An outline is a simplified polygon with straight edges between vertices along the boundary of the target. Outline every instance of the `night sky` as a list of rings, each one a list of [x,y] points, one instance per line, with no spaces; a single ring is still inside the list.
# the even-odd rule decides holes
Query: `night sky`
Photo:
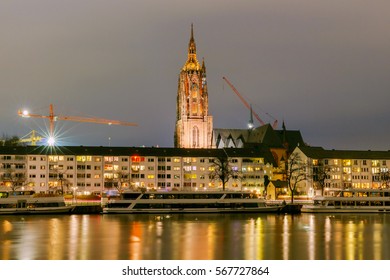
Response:
[[[264,122],[274,122],[267,113],[286,125],[287,129],[300,130],[306,142],[310,145],[333,149],[390,150],[390,0],[277,0],[205,0],[191,1],[169,0],[162,1],[100,0],[5,0],[0,2],[0,121],[0,134],[9,136],[16,135],[21,137],[32,130],[47,131],[48,121],[36,118],[24,119],[17,115],[18,109],[25,108],[36,114],[49,115],[49,104],[54,104],[56,115],[106,118],[137,123],[139,127],[111,126],[97,124],[60,121],[56,123],[56,131],[61,134],[60,145],[124,146],[151,146],[172,147],[176,114],[176,100],[179,72],[186,60],[192,22],[199,61],[204,57],[207,69],[209,96],[209,113],[214,117],[214,128],[246,128],[250,113],[222,78],[227,77],[252,106]]]

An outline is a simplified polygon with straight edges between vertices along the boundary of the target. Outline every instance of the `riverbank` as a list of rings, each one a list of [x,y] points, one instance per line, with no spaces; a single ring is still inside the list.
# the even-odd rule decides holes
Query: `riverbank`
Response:
[[[100,205],[76,205],[74,209],[71,213],[72,214],[100,214],[102,211],[102,206]]]

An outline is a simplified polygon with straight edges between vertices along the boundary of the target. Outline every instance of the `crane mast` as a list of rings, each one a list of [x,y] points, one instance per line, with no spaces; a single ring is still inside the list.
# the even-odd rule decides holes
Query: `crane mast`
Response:
[[[251,115],[253,114],[257,120],[261,125],[265,125],[265,122],[261,119],[257,113],[252,110],[252,106],[249,104],[229,80],[225,77],[223,77],[223,80],[230,86],[233,91],[239,98],[244,105],[251,111]],[[274,119],[273,127],[274,128],[276,128],[278,121],[275,119],[269,114],[267,112],[267,115]]]

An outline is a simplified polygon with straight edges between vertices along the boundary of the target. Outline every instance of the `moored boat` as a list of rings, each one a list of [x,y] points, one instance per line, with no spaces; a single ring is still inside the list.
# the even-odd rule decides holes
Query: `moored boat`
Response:
[[[36,193],[33,191],[0,191],[0,214],[9,214],[7,215],[16,214],[63,214],[72,212],[75,206],[65,205],[64,197],[52,194],[40,193]]]
[[[172,191],[170,192],[123,192],[118,199],[109,200],[103,208],[103,214],[122,213],[130,214],[131,213],[273,213],[280,212],[281,206],[275,205],[267,205],[264,199],[251,192],[207,191],[182,192],[178,191]]]
[[[282,205],[282,207],[280,211],[281,213],[290,214],[300,214],[303,205],[301,204],[284,204],[286,205]]]
[[[302,206],[301,212],[306,213],[390,213],[390,189],[347,189],[338,191],[335,196],[318,196],[313,198],[313,203]]]

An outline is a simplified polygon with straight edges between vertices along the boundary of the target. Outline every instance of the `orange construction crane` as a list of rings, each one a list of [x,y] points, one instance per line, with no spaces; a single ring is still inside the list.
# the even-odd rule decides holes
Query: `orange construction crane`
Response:
[[[50,125],[49,134],[50,132],[50,137],[54,137],[54,122],[61,120],[79,122],[86,122],[103,124],[114,125],[133,126],[137,126],[137,124],[128,122],[124,122],[116,120],[103,119],[99,118],[93,118],[73,116],[59,116],[54,114],[53,104],[50,104],[49,113],[49,115],[46,115],[32,114],[25,110],[20,110],[18,111],[18,115],[25,118],[29,118],[31,117],[36,118],[40,118],[49,119]]]
[[[265,125],[264,121],[259,117],[257,113],[253,112],[252,108],[248,103],[238,91],[229,80],[225,77],[223,77],[223,79],[231,88],[234,92],[240,99],[245,106],[250,110],[251,110],[251,114],[253,114],[257,120],[258,120],[261,125]],[[271,116],[270,114],[266,113],[269,116],[274,119],[273,127],[274,129],[277,127],[278,121]]]

